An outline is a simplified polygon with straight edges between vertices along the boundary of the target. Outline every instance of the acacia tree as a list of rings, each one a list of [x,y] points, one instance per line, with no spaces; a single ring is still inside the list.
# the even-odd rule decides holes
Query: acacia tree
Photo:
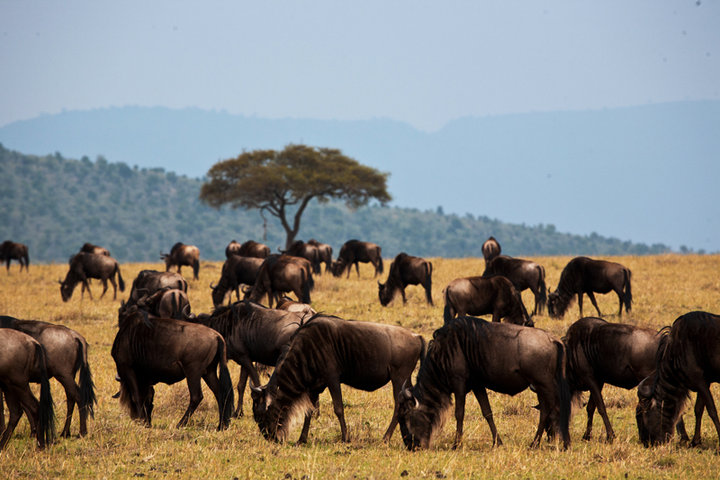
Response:
[[[328,148],[316,148],[304,145],[289,145],[281,151],[269,150],[258,150],[242,153],[238,157],[218,162],[208,172],[208,181],[202,185],[199,197],[201,201],[215,208],[228,204],[233,208],[257,209],[268,212],[279,219],[286,233],[286,249],[293,242],[300,228],[301,217],[311,200],[316,199],[323,204],[333,198],[344,200],[349,207],[356,208],[365,205],[373,198],[384,204],[392,199],[387,190],[386,182],[389,174],[378,171],[342,154],[340,150]]]

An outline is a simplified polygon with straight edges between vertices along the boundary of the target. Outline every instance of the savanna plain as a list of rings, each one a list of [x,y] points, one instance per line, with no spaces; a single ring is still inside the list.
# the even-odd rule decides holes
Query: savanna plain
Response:
[[[320,415],[313,420],[307,445],[295,445],[300,428],[292,432],[288,444],[266,442],[252,418],[250,394],[245,394],[245,417],[233,419],[228,430],[217,432],[218,413],[212,393],[203,385],[205,398],[185,429],[174,428],[188,404],[187,384],[157,385],[152,429],[133,422],[112,396],[118,389],[110,351],[117,328],[117,312],[122,298],[127,298],[132,281],[141,269],[163,269],[161,264],[123,264],[120,268],[128,288],[113,301],[111,287],[103,299],[98,299],[102,288],[96,280],[91,285],[95,300],[81,299],[79,286],[69,302],[62,303],[57,280],[66,276],[67,264],[31,265],[29,274],[19,272],[15,262],[9,274],[0,269],[0,314],[61,324],[79,331],[90,344],[89,355],[98,401],[87,437],[78,438],[77,410],[71,438],[61,439],[45,450],[37,450],[24,416],[6,450],[0,453],[0,478],[267,478],[278,479],[351,478],[401,479],[408,478],[717,478],[719,474],[718,437],[706,413],[702,446],[692,449],[679,445],[676,438],[666,445],[648,449],[639,443],[635,420],[636,391],[606,386],[603,392],[617,437],[613,444],[606,443],[602,421],[596,413],[592,441],[581,440],[587,418],[584,409],[575,412],[571,424],[572,445],[568,451],[560,451],[558,443],[543,441],[537,450],[528,449],[538,422],[535,395],[528,390],[514,397],[490,392],[490,401],[504,446],[492,447],[489,429],[476,402],[468,397],[463,446],[452,451],[455,422],[450,411],[444,429],[429,451],[407,452],[397,429],[388,445],[380,440],[393,412],[391,385],[370,393],[342,387],[351,442],[341,444],[339,426],[327,391],[320,396]],[[596,296],[606,320],[656,328],[671,324],[679,315],[696,309],[720,313],[720,255],[666,255],[641,257],[607,257],[632,269],[633,312],[618,318],[616,294]],[[318,311],[350,319],[401,325],[430,339],[434,330],[442,326],[442,289],[454,278],[482,274],[483,259],[433,259],[433,306],[426,305],[421,287],[408,286],[406,306],[399,296],[387,308],[380,305],[371,266],[361,265],[359,279],[353,271],[349,279],[318,275],[311,305]],[[188,266],[183,271],[189,282],[189,296],[194,313],[212,311],[209,283],[218,281],[222,262],[201,262],[200,280],[192,280]],[[576,302],[561,321],[543,315],[535,316],[535,325],[560,337],[579,316]],[[554,289],[569,257],[533,257],[546,268],[548,286]],[[58,426],[65,417],[65,394],[57,382],[51,381]],[[528,290],[522,295],[528,310],[532,310],[533,298]],[[585,297],[584,315],[596,315],[591,304]],[[240,367],[230,362],[230,373],[237,382]],[[684,420],[692,431],[693,413],[689,408]],[[385,259],[385,274],[378,280],[385,281],[390,259]],[[720,400],[718,386],[713,387],[714,398]]]

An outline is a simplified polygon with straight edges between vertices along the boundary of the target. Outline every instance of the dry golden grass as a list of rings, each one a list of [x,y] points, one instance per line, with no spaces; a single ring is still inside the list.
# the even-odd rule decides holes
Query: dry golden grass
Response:
[[[351,436],[350,444],[339,443],[339,427],[326,392],[321,397],[321,415],[312,422],[309,445],[277,444],[264,441],[251,417],[234,420],[227,431],[216,433],[217,413],[212,394],[205,387],[205,398],[186,429],[174,429],[187,404],[187,384],[158,385],[152,429],[133,423],[111,395],[116,391],[115,366],[109,352],[115,335],[119,300],[127,297],[131,281],[142,268],[161,269],[161,264],[130,264],[121,266],[128,290],[115,301],[110,298],[97,299],[101,290],[97,282],[92,283],[95,300],[80,300],[79,288],[69,303],[61,303],[57,279],[65,276],[67,265],[54,265],[31,265],[30,274],[19,273],[15,264],[9,276],[0,270],[0,314],[63,324],[82,333],[90,344],[90,359],[99,401],[86,438],[61,439],[46,451],[38,451],[29,437],[28,421],[23,419],[5,451],[0,454],[0,478],[117,478],[138,477],[161,478],[446,478],[497,477],[530,478],[609,477],[613,478],[716,477],[718,460],[714,452],[718,439],[710,421],[705,418],[703,447],[692,450],[675,443],[647,450],[638,443],[634,417],[635,392],[606,386],[604,393],[617,438],[612,445],[605,444],[601,419],[596,415],[593,439],[587,443],[580,440],[585,424],[584,410],[574,417],[571,425],[572,447],[566,453],[545,442],[538,450],[528,450],[537,422],[534,393],[527,391],[514,397],[491,393],[491,403],[504,447],[491,448],[489,431],[475,401],[468,397],[464,446],[455,452],[451,448],[455,422],[450,418],[432,450],[413,453],[405,451],[397,430],[389,446],[380,441],[393,409],[390,386],[370,394],[343,387],[347,421]],[[612,258],[630,267],[633,273],[634,311],[621,321],[655,327],[669,325],[679,314],[698,309],[720,313],[720,256],[666,256]],[[434,259],[434,307],[426,306],[420,287],[407,287],[408,303],[403,307],[400,297],[386,309],[377,301],[377,287],[369,266],[362,264],[360,280],[353,272],[349,279],[319,276],[312,296],[314,309],[346,318],[402,325],[428,337],[442,324],[442,288],[453,278],[480,274],[484,266],[482,259]],[[202,263],[199,281],[190,281],[190,300],[196,313],[211,310],[209,283],[218,279],[221,263]],[[562,321],[536,316],[536,325],[560,337],[579,315],[575,304]],[[569,257],[533,258],[546,267],[548,285],[554,288]],[[64,391],[52,380],[58,423],[65,416]],[[608,315],[618,311],[615,294],[597,296],[601,310]],[[586,298],[585,315],[596,313]],[[236,380],[240,369],[232,363],[230,372]],[[532,308],[532,296],[524,293],[525,304]],[[250,398],[246,395],[245,411],[250,412]],[[692,412],[687,413],[686,424],[692,425]],[[72,433],[77,433],[77,416]]]

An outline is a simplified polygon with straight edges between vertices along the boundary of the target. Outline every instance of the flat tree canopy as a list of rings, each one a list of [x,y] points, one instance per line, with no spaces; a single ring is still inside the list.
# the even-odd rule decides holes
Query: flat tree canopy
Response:
[[[238,157],[218,162],[208,172],[208,181],[202,185],[199,199],[215,209],[227,204],[234,208],[257,209],[264,210],[279,218],[287,234],[286,249],[293,242],[299,230],[301,217],[312,198],[324,203],[333,198],[344,200],[349,207],[356,208],[365,205],[373,198],[383,204],[393,199],[388,192],[386,183],[389,173],[382,173],[342,154],[340,150],[328,148],[316,148],[304,145],[289,145],[281,151],[269,150],[258,150],[242,153]],[[288,219],[288,207],[296,208],[291,225]]]

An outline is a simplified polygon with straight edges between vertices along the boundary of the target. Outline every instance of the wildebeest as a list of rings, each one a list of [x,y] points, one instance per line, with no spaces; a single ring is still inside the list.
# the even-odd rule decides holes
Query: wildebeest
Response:
[[[329,272],[331,268],[333,251],[332,247],[328,244],[319,242],[315,239],[311,239],[306,243],[316,246],[318,249],[319,256],[322,263],[325,263],[325,271]]]
[[[0,262],[4,261],[6,264],[6,269],[9,273],[9,269],[11,260],[17,260],[20,264],[20,272],[25,266],[26,272],[29,272],[29,261],[28,248],[26,245],[6,240],[0,246]]]
[[[48,377],[57,379],[64,389],[66,396],[67,413],[64,427],[61,433],[61,437],[69,437],[73,412],[77,403],[80,421],[80,436],[87,435],[87,420],[88,414],[94,417],[94,405],[96,401],[91,371],[88,362],[88,345],[84,337],[74,330],[63,326],[35,320],[22,320],[7,316],[0,316],[0,328],[8,328],[22,332],[32,337],[43,346],[46,356],[46,368]],[[74,378],[79,370],[79,378],[77,383]]]
[[[231,258],[231,256],[235,255],[239,255],[239,252],[242,246],[242,244],[233,239],[230,242],[226,247],[225,253],[227,259]]]
[[[622,314],[623,304],[627,312],[630,312],[632,302],[631,279],[631,271],[621,264],[602,260],[594,260],[587,257],[574,257],[565,267],[562,272],[557,289],[548,294],[548,313],[553,318],[560,318],[564,315],[573,299],[575,294],[577,294],[580,318],[583,316],[583,293],[587,294],[600,317],[602,315],[595,300],[594,292],[605,294],[613,290],[619,297],[619,310],[618,315]]]
[[[304,242],[301,240],[296,240],[289,246],[287,250],[281,250],[281,253],[293,256],[307,259],[310,263],[314,274],[319,274],[321,270],[321,261],[318,247],[314,245]]]
[[[388,442],[397,423],[397,395],[403,383],[408,380],[425,348],[425,342],[421,336],[399,326],[345,320],[335,317],[316,315],[301,326],[291,340],[289,347],[279,361],[276,368],[267,385],[258,387],[252,385],[253,414],[263,436],[268,440],[285,441],[294,421],[304,416],[304,423],[299,442],[304,443],[307,439],[312,410],[318,404],[318,397],[327,387],[332,398],[334,411],[340,423],[342,442],[348,442],[341,388],[341,383],[365,391],[373,391],[391,382],[396,403],[390,424],[384,435],[384,440]]]
[[[141,309],[146,311],[155,317],[168,318],[182,320],[191,313],[190,303],[187,295],[183,290],[165,287],[150,294],[145,295],[139,298],[136,304]]]
[[[487,267],[481,276],[486,277],[496,275],[500,275],[508,278],[519,292],[529,289],[532,291],[535,301],[533,315],[542,314],[544,310],[547,300],[547,295],[545,279],[545,268],[533,261],[510,257],[503,255],[499,255],[485,262]]]
[[[227,367],[225,342],[219,333],[203,325],[173,319],[151,318],[136,306],[121,305],[118,317],[119,328],[112,346],[111,354],[116,364],[120,385],[120,403],[128,409],[132,419],[140,419],[146,426],[151,427],[154,391],[154,385],[161,382],[171,385],[186,378],[190,395],[189,404],[177,427],[184,427],[203,398],[201,383],[201,377],[211,390],[217,401],[219,412],[218,431],[228,427],[234,402],[232,381]]]
[[[17,330],[2,328],[0,334],[0,389],[4,395],[9,411],[9,418],[0,438],[0,451],[4,450],[24,410],[27,415],[32,429],[36,435],[38,446],[42,447],[53,442],[55,437],[54,416],[54,411],[49,378],[46,367],[46,358],[44,350],[40,343],[28,335]],[[40,382],[40,401],[34,396],[29,386],[29,382]]]
[[[314,287],[314,282],[312,274],[312,268],[309,261],[303,258],[286,255],[270,255],[263,263],[259,270],[255,284],[247,292],[245,298],[254,302],[259,302],[266,293],[268,297],[268,306],[272,308],[273,302],[283,293],[292,291],[300,302],[310,304],[310,293]]]
[[[110,252],[106,248],[86,242],[81,246],[80,252],[97,254],[100,255],[104,255],[110,257]]]
[[[677,318],[670,329],[667,340],[658,350],[655,372],[641,382],[638,388],[639,401],[635,412],[640,439],[645,446],[654,445],[667,442],[671,436],[673,429],[680,419],[689,391],[697,391],[697,400],[695,406],[695,430],[691,445],[699,445],[701,441],[701,422],[703,411],[706,407],[720,440],[720,425],[715,404],[710,389],[711,384],[720,381],[720,316],[705,312],[694,311],[683,315]]]
[[[141,296],[150,295],[164,288],[179,289],[186,293],[188,289],[187,281],[183,278],[181,274],[173,272],[163,272],[152,270],[142,270],[133,281],[128,301],[128,304],[134,304],[139,300]]]
[[[543,330],[514,325],[494,323],[471,317],[461,317],[435,331],[426,356],[420,367],[415,387],[403,389],[399,396],[399,423],[404,443],[408,449],[429,448],[435,434],[440,430],[444,413],[451,405],[451,395],[455,396],[455,415],[457,426],[454,447],[459,446],[462,440],[465,400],[468,391],[473,391],[492,433],[493,446],[502,443],[495,427],[486,389],[513,396],[532,385],[539,401],[540,419],[531,447],[538,447],[543,431],[553,434],[559,429],[565,449],[571,444],[568,427],[570,412],[570,395],[564,372],[564,345]]]
[[[498,241],[491,235],[483,244],[481,248],[486,264],[491,260],[497,256],[501,254],[501,247]]]
[[[590,440],[594,413],[596,407],[604,422],[607,441],[612,442],[615,435],[608,417],[602,394],[604,383],[627,389],[634,388],[642,380],[654,372],[656,356],[663,337],[662,332],[627,324],[609,323],[597,317],[584,317],[572,324],[563,339],[566,346],[567,356],[567,377],[574,403],[579,403],[580,397],[583,391],[590,391],[590,396],[587,406],[587,426],[582,440]],[[683,436],[687,437],[683,426],[680,431]]]
[[[500,276],[486,278],[477,276],[456,279],[450,282],[443,292],[445,301],[444,314],[445,325],[457,316],[492,314],[492,322],[498,322],[504,318],[509,322],[520,325],[530,326],[534,325],[525,308],[519,293],[507,278]]]
[[[193,276],[196,281],[199,277],[199,273],[200,261],[199,263],[200,254],[199,249],[193,245],[186,245],[178,241],[171,249],[170,254],[160,253],[161,257],[165,262],[167,272],[173,265],[177,266],[177,273],[181,274],[181,270],[182,266],[191,266],[193,270]]]
[[[227,358],[241,365],[240,379],[237,385],[238,403],[234,415],[239,416],[243,415],[243,399],[248,376],[255,385],[259,385],[260,381],[258,373],[252,362],[274,366],[282,350],[301,323],[301,319],[294,313],[266,308],[261,305],[245,300],[226,306],[217,307],[211,315],[202,314],[191,319],[215,330],[223,336],[227,346]]]
[[[241,300],[239,291],[241,283],[250,286],[255,284],[260,268],[263,263],[264,259],[253,257],[246,257],[235,255],[231,255],[224,263],[221,272],[221,276],[218,282],[214,287],[211,283],[213,305],[216,307],[222,304],[228,292],[232,295],[232,291],[235,291],[237,300]]]
[[[381,254],[381,247],[374,243],[360,241],[353,239],[346,242],[342,246],[337,259],[331,266],[331,271],[335,277],[341,276],[344,271],[347,270],[347,278],[349,278],[352,265],[355,265],[357,274],[359,278],[359,262],[366,263],[371,263],[375,269],[375,278],[379,274],[383,274],[383,262]]]
[[[391,264],[388,277],[385,284],[378,283],[379,292],[378,292],[381,305],[386,306],[392,301],[397,292],[400,291],[404,303],[406,303],[405,288],[408,285],[422,285],[424,289],[427,303],[433,305],[431,292],[432,284],[432,263],[422,258],[408,255],[404,252],[398,254]]]
[[[82,283],[81,294],[84,297],[84,291],[87,290],[92,300],[92,295],[89,286],[88,279],[93,278],[100,279],[103,285],[103,291],[100,298],[102,298],[108,289],[107,283],[108,279],[113,286],[114,292],[113,300],[117,298],[118,285],[122,293],[125,289],[125,285],[120,270],[118,262],[111,257],[107,256],[81,252],[73,256],[70,261],[69,270],[64,280],[60,281],[61,287],[61,296],[63,301],[66,302],[70,299],[75,288],[78,283]],[[114,277],[117,273],[117,285]]]
[[[242,244],[235,254],[240,256],[260,258],[267,258],[270,254],[270,249],[267,245],[257,242],[253,240],[248,240]]]

